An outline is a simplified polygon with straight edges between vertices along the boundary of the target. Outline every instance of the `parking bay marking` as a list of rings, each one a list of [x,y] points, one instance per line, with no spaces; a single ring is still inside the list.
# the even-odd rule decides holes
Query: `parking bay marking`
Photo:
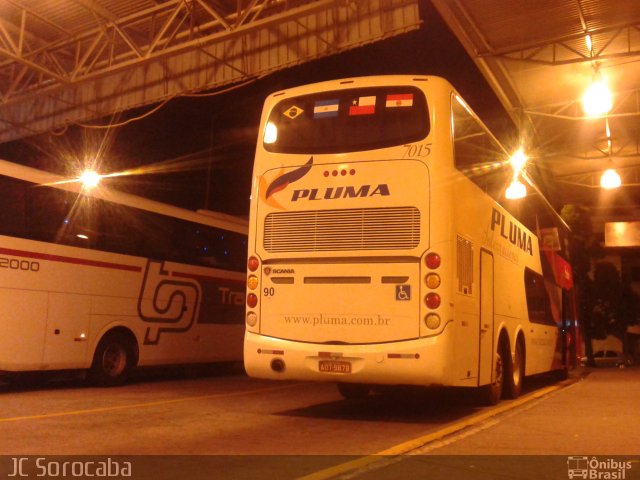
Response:
[[[16,421],[45,419],[50,418],[89,414],[113,411],[173,404],[203,399],[233,397],[282,390],[302,385],[299,382],[294,384],[290,384],[265,388],[255,389],[240,392],[209,394],[189,397],[185,397],[134,404],[120,405],[79,410],[22,416],[12,417],[0,418],[0,423],[4,423]]]
[[[297,480],[326,480],[370,466],[375,463],[387,460],[392,457],[396,457],[410,452],[442,438],[476,425],[493,417],[516,408],[531,401],[539,399],[560,389],[566,385],[560,384],[550,386],[494,408],[468,417],[458,422],[415,439],[396,445],[385,450],[328,468],[296,479]]]

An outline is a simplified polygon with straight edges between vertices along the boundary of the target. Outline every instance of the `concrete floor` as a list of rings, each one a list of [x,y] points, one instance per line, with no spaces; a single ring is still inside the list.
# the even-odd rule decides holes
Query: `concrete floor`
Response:
[[[583,380],[493,417],[492,408],[477,407],[472,399],[457,392],[404,391],[375,396],[361,401],[344,401],[333,384],[258,381],[245,377],[239,368],[193,378],[180,374],[148,374],[125,386],[108,389],[90,387],[79,381],[58,381],[39,388],[17,388],[0,384],[0,439],[0,474],[13,472],[15,458],[30,457],[23,464],[35,475],[39,472],[34,459],[59,455],[130,459],[145,478],[197,478],[197,472],[229,472],[229,478],[295,478],[402,445],[401,452],[413,448],[411,441],[461,424],[460,432],[413,451],[421,455],[527,455],[546,454],[567,455],[602,452],[608,454],[639,453],[638,418],[632,405],[640,392],[640,369],[597,371]],[[547,379],[528,381],[524,397],[554,386],[554,382]],[[472,428],[462,425],[469,419],[483,414],[487,418]],[[580,444],[580,441],[602,437],[603,432],[608,443]],[[627,426],[635,426],[635,436],[620,435]],[[598,422],[604,427],[596,436]],[[509,408],[509,401],[500,405]]]

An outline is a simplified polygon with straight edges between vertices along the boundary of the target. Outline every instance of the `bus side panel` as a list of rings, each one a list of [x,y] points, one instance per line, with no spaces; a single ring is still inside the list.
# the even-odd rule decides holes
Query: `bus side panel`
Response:
[[[4,286],[0,288],[0,371],[36,370],[41,368],[42,363],[48,299],[48,294],[45,292],[6,288],[5,276],[12,275],[8,271],[0,276],[0,282]]]
[[[202,288],[203,296],[197,321],[193,327],[198,349],[197,358],[213,361],[237,361],[242,356],[245,318],[245,300],[246,278],[244,273],[232,272],[221,272],[210,278],[199,276],[198,280]],[[187,270],[186,266],[181,266],[180,270]]]
[[[43,369],[55,369],[76,368],[86,362],[89,333],[89,325],[91,302],[90,296],[50,292],[45,334],[45,339],[43,365]]]
[[[457,294],[455,297],[455,340],[454,345],[455,351],[453,355],[456,361],[454,366],[455,370],[454,374],[457,386],[476,386],[478,378],[479,341],[478,343],[479,315],[477,299],[467,295]]]
[[[0,370],[13,371],[77,369],[90,367],[98,344],[108,330],[123,326],[134,334],[139,350],[139,365],[146,365],[241,360],[244,328],[244,285],[243,274],[187,265],[159,262],[128,256],[19,239],[6,239],[7,257],[11,265],[33,264],[38,266],[30,270],[0,269]],[[156,276],[145,276],[145,264],[160,264]],[[140,299],[148,279],[148,292]],[[204,290],[208,298],[201,297]],[[141,312],[147,315],[144,321]]]
[[[493,255],[493,279],[494,299],[493,346],[495,347],[501,328],[506,329],[510,340],[512,354],[515,349],[516,333],[523,330],[525,338],[526,361],[525,366],[527,375],[550,370],[558,329],[551,325],[538,324],[529,322],[524,277],[525,268],[541,273],[541,266],[537,239],[500,206],[484,195],[478,195],[479,187],[467,181],[459,181],[456,185],[456,200],[454,204],[455,234],[468,242],[473,258],[473,283],[466,293],[456,291],[457,351],[457,358],[461,360],[458,368],[458,378],[465,378],[468,362],[475,362],[477,372],[480,355],[478,337],[482,325],[478,323],[480,303],[480,250],[485,249]],[[461,259],[457,257],[458,273],[462,270],[459,265]],[[518,238],[527,240],[518,243]]]

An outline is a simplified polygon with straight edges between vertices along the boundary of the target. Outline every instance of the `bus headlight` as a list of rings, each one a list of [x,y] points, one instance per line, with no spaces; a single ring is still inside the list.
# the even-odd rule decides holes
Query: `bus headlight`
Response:
[[[425,325],[430,329],[434,330],[440,327],[441,321],[439,315],[433,313],[429,313],[431,314],[426,315],[424,319]]]
[[[253,327],[256,325],[257,321],[258,318],[256,313],[254,312],[248,312],[246,321],[248,326]]]
[[[248,277],[247,284],[247,285],[250,290],[254,290],[257,288],[258,284],[258,279],[255,275],[251,275]]]

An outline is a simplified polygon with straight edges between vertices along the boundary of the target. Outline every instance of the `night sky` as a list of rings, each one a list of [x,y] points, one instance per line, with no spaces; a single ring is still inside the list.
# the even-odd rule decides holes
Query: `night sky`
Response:
[[[217,96],[205,97],[179,97],[171,100],[156,112],[142,119],[108,131],[70,127],[64,133],[56,132],[0,145],[0,158],[68,175],[72,173],[69,166],[78,167],[84,152],[97,150],[98,145],[103,144],[102,163],[96,167],[103,174],[146,165],[174,163],[189,166],[186,171],[123,177],[109,180],[113,187],[190,209],[205,208],[243,216],[248,216],[251,170],[263,100],[269,93],[302,84],[347,77],[382,74],[423,74],[443,76],[453,83],[470,105],[499,137],[508,134],[512,126],[498,101],[465,51],[429,2],[421,2],[423,25],[420,30],[272,74],[244,87]],[[93,122],[97,124],[118,123],[151,111],[153,105],[126,112],[113,119],[108,118]]]

